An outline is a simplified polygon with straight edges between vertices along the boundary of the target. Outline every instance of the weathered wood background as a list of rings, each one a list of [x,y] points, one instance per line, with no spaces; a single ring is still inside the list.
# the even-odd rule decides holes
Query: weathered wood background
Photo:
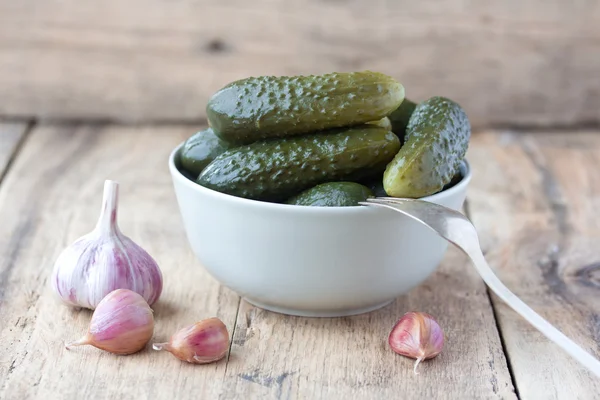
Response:
[[[128,122],[151,121],[203,121],[206,102],[211,93],[230,81],[251,75],[274,74],[301,74],[370,69],[389,73],[405,84],[409,96],[418,100],[437,94],[455,97],[467,110],[475,126],[547,126],[590,125],[600,123],[600,1],[517,0],[421,2],[412,0],[308,0],[295,2],[282,0],[143,0],[88,2],[73,0],[0,0],[0,115],[46,119],[96,119]]]

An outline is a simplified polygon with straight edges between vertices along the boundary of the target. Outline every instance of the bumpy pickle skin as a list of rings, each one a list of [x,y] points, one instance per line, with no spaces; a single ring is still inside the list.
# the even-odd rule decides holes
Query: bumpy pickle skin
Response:
[[[385,192],[394,197],[409,198],[418,198],[430,195],[440,191],[443,187],[449,183],[458,171],[461,162],[467,152],[471,131],[470,125],[467,115],[459,105],[451,100],[443,97],[433,97],[419,104],[412,115],[406,130],[406,141],[394,159],[388,165],[384,173],[383,181]]]
[[[360,202],[364,201],[368,198],[373,196],[373,192],[367,187],[358,183],[350,182],[327,182],[308,189],[293,197],[286,201],[287,204],[295,205],[319,207],[337,207],[358,206]]]
[[[324,182],[348,180],[353,181],[381,174],[400,148],[399,140],[391,131],[375,126],[363,125],[361,126],[289,138],[276,139],[259,142],[229,150],[220,155],[203,170],[196,181],[200,185],[224,193],[244,198],[267,201],[279,201],[284,200],[301,191]]]
[[[404,99],[404,86],[391,77],[377,72],[364,71],[348,73],[334,73],[322,75],[296,76],[269,76],[253,77],[232,82],[214,94],[208,102],[206,111],[209,122],[217,135],[231,143],[246,144],[267,138],[286,137],[318,131],[361,124],[381,119],[397,109]]]

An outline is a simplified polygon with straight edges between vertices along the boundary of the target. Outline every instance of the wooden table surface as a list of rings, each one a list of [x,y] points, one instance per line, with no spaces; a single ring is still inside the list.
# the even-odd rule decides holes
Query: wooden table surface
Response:
[[[312,319],[279,315],[253,307],[209,276],[193,255],[187,243],[166,164],[170,150],[200,127],[189,125],[129,126],[102,124],[40,124],[4,121],[0,123],[0,399],[112,399],[255,399],[595,399],[600,395],[600,383],[489,292],[465,257],[451,247],[439,269],[425,283],[381,310],[358,316],[333,319]],[[479,230],[486,257],[501,279],[532,307],[598,358],[600,349],[600,132],[585,131],[535,132],[485,131],[474,134],[468,156],[475,172],[465,209]],[[116,356],[88,346],[67,351],[62,344],[85,333],[91,312],[75,311],[56,302],[47,280],[59,251],[92,228],[98,217],[104,179],[114,179],[121,183],[120,224],[123,231],[155,256],[165,275],[164,293],[155,307],[156,326],[154,340],[163,341],[179,327],[215,315],[225,322],[233,338],[229,357],[212,365],[196,366],[180,362],[167,353],[147,349],[132,356]],[[442,355],[421,365],[419,375],[412,375],[412,361],[394,354],[385,343],[395,321],[407,310],[426,311],[436,316],[449,338]]]

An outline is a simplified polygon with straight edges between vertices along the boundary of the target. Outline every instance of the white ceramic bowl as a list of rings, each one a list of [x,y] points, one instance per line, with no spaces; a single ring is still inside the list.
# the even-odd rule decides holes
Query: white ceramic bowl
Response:
[[[180,173],[175,162],[179,145],[170,155],[169,166],[177,199],[190,245],[201,263],[213,277],[254,305],[269,310],[292,315],[324,317],[353,315],[378,309],[423,282],[437,268],[449,244],[425,227],[407,217],[393,211],[362,206],[352,207],[313,207],[276,204],[245,199],[223,194],[195,184]],[[461,167],[463,179],[452,188],[422,199],[458,210],[462,207],[471,175],[469,165],[465,162]]]

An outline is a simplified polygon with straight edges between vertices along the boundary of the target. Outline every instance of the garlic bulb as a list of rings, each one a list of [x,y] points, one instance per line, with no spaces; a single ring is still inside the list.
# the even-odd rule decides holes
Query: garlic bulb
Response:
[[[196,324],[186,327],[176,332],[167,343],[156,343],[152,346],[154,350],[166,350],[181,360],[196,364],[204,364],[220,360],[226,355],[229,349],[229,335],[226,327],[220,319],[216,318],[210,318],[196,323]]]
[[[94,309],[107,294],[117,289],[129,289],[141,295],[150,306],[158,299],[162,290],[162,274],[155,260],[144,250],[121,232],[117,224],[118,182],[107,180],[104,185],[104,193],[101,214],[94,231],[80,238],[61,252],[55,263],[51,281],[52,288],[64,302],[70,305]]]
[[[391,332],[388,339],[391,348],[397,353],[404,356],[416,359],[413,370],[415,374],[418,366],[421,361],[433,358],[438,355],[442,351],[444,344],[444,332],[432,316],[426,313],[420,312],[408,312],[396,323]]]
[[[71,346],[89,345],[116,354],[126,355],[134,353],[144,348],[153,335],[154,327],[154,321],[152,311],[146,302],[138,293],[125,289],[118,289],[108,294],[98,305],[93,314],[87,334],[80,339],[65,346],[68,350]]]

